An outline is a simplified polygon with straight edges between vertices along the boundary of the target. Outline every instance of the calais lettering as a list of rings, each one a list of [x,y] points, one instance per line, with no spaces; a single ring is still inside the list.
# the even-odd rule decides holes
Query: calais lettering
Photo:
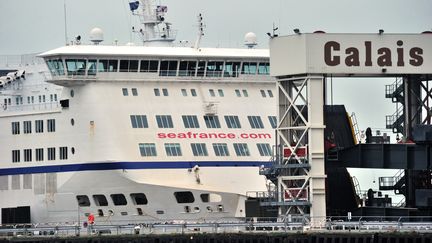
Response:
[[[341,51],[341,44],[335,41],[330,41],[324,44],[324,61],[329,66],[337,66],[341,64],[341,58],[344,58],[344,62],[346,66],[351,67],[351,66],[356,67],[361,66],[361,62],[364,62],[364,65],[368,67],[372,66],[375,61],[378,66],[383,67],[389,67],[393,66],[392,57],[392,53],[397,56],[397,61],[396,65],[399,67],[405,66],[405,59],[404,54],[403,41],[400,40],[395,44],[399,47],[394,51],[387,47],[374,48],[372,41],[364,41],[364,54],[365,60],[360,60],[360,49],[355,47],[349,47]],[[409,50],[409,64],[416,67],[423,65],[423,49],[418,47],[414,47]],[[377,60],[372,60],[372,53],[374,52],[378,55],[376,59]]]

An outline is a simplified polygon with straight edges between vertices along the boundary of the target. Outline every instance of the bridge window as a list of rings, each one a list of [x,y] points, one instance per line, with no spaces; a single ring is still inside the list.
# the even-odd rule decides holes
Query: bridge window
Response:
[[[127,202],[125,196],[122,194],[112,194],[110,195],[112,200],[114,204],[114,205],[118,206],[127,205]]]
[[[87,60],[81,59],[66,59],[67,74],[70,75],[85,75],[86,61]]]
[[[253,62],[243,62],[242,70],[242,74],[256,74],[257,70],[257,63]]]
[[[153,73],[158,71],[159,65],[159,61],[155,60],[143,60],[141,61],[140,72],[153,72]]]
[[[204,61],[200,61],[198,62],[197,71],[197,77],[203,77],[205,73],[206,62]]]
[[[153,143],[140,143],[139,146],[141,156],[145,157],[152,156],[157,156],[155,144]]]
[[[108,206],[108,202],[106,197],[104,196],[106,195],[98,194],[97,195],[93,195],[93,199],[97,207],[98,206]]]
[[[166,61],[161,61],[160,68],[160,76],[176,76],[177,70],[178,61],[174,60],[170,60]]]
[[[246,143],[234,143],[234,148],[237,156],[250,156],[250,153],[248,147]]]
[[[195,61],[180,61],[179,70],[179,76],[195,76],[196,66],[197,62]]]
[[[87,195],[78,195],[76,196],[78,204],[81,207],[89,207],[90,205],[90,201]]]
[[[63,75],[65,74],[64,69],[63,63],[61,59],[56,59],[54,60],[48,60],[47,63],[48,68],[49,66],[50,71],[53,76],[59,75]]]
[[[97,67],[98,72],[117,72],[118,66],[118,60],[99,60],[98,65],[98,69]]]
[[[120,60],[120,72],[137,72],[138,68],[138,60]]]
[[[209,77],[220,77],[222,76],[223,66],[223,62],[221,61],[208,61],[207,65],[206,76]]]
[[[192,151],[195,157],[196,156],[208,156],[208,152],[205,143],[192,143],[191,145]]]
[[[258,70],[258,74],[261,75],[269,75],[270,73],[270,67],[269,63],[259,63]]]
[[[216,156],[229,156],[229,153],[228,148],[226,143],[213,143],[213,148]]]
[[[145,205],[149,202],[148,201],[145,194],[143,193],[131,193],[130,196],[132,199],[132,203],[133,201],[134,205]]]
[[[88,60],[87,63],[87,75],[96,75],[97,64],[97,60]]]
[[[192,192],[188,191],[182,191],[178,192],[174,192],[174,195],[176,199],[177,203],[193,203],[195,200],[193,195]]]
[[[225,65],[224,73],[224,77],[238,77],[238,75],[240,71],[240,62],[226,62]]]

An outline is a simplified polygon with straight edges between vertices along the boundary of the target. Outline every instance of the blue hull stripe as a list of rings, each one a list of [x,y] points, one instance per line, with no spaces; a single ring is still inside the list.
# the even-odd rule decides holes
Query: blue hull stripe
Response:
[[[5,175],[30,174],[39,173],[69,172],[80,171],[112,170],[127,169],[131,170],[136,169],[186,169],[191,168],[197,165],[201,167],[258,167],[263,165],[268,168],[271,164],[271,162],[252,161],[238,161],[232,162],[210,161],[200,161],[198,162],[112,162],[90,163],[59,165],[24,167],[0,169],[0,176]]]

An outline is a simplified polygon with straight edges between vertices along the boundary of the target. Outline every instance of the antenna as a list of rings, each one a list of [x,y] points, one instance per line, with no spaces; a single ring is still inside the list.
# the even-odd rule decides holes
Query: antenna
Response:
[[[67,46],[68,44],[67,29],[67,19],[66,4],[66,0],[64,0],[64,24],[65,38],[65,42]]]
[[[205,26],[202,21],[203,19],[201,12],[197,17],[198,23],[198,33],[197,38],[195,43],[194,48],[197,49],[199,48],[202,37],[203,35],[204,37],[204,28]]]

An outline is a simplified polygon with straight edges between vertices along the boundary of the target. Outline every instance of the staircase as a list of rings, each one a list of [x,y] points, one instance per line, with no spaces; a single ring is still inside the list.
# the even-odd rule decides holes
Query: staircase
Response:
[[[404,194],[405,188],[405,174],[404,170],[400,170],[392,177],[379,177],[379,190],[394,190],[395,195],[396,194]]]
[[[396,111],[394,114],[386,116],[386,129],[392,129],[393,133],[403,133],[405,117],[404,112],[404,84],[402,78],[397,78],[393,84],[385,86],[385,98],[391,98],[393,103],[396,103]]]

